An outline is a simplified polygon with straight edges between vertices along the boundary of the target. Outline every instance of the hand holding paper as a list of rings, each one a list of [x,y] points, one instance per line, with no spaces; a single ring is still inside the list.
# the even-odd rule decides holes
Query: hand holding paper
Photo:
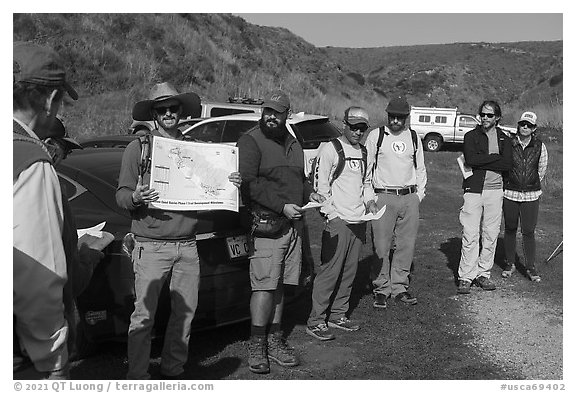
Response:
[[[91,228],[81,229],[77,230],[78,238],[78,248],[81,249],[83,245],[96,250],[101,251],[114,240],[114,235],[108,232],[102,230],[106,223],[107,222],[103,222]]]

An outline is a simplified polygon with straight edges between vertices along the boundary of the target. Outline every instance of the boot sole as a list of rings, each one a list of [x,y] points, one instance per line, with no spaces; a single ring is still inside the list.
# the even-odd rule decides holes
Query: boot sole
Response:
[[[306,333],[316,339],[322,341],[327,341],[334,340],[335,338],[335,336],[329,337],[323,337],[319,336],[308,330],[306,330]]]
[[[264,369],[256,369],[249,366],[249,370],[254,373],[259,374],[266,374],[270,373],[270,368]]]
[[[272,356],[268,355],[268,359],[271,361],[273,361],[276,363],[281,366],[288,367],[294,367],[299,365],[299,362],[283,362],[276,358]]]

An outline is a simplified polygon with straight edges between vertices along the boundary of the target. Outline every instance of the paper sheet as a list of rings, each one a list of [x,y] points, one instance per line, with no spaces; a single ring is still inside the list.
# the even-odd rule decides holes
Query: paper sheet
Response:
[[[471,176],[472,176],[473,172],[472,168],[466,165],[465,161],[464,156],[462,153],[457,159],[457,161],[463,176],[465,180],[466,179]]]

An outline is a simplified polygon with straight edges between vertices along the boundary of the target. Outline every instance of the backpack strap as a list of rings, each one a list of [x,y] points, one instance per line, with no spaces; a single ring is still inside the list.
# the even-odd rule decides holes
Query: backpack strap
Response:
[[[142,176],[148,171],[150,170],[151,162],[151,147],[152,139],[150,134],[146,134],[138,137],[141,152],[140,157],[140,161],[138,171],[138,175]]]
[[[414,150],[413,161],[415,169],[417,169],[416,155],[418,148],[418,136],[416,132],[416,131],[411,128],[409,128],[410,132],[411,132],[411,136]]]
[[[332,178],[329,183],[331,187],[333,183],[339,176],[340,176],[344,168],[345,164],[345,156],[344,152],[343,147],[340,141],[336,138],[337,139],[332,139],[331,141],[338,155],[338,162],[335,170],[334,171]]]
[[[366,176],[368,163],[367,165],[367,148],[362,144],[360,144],[360,146],[362,153],[362,159],[363,167],[362,171],[363,171],[362,179],[362,183],[364,183]]]

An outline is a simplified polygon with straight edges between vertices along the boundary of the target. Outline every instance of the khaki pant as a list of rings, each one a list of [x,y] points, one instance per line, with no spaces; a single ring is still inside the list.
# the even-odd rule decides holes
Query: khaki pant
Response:
[[[461,257],[458,272],[459,279],[470,282],[481,276],[490,278],[490,272],[493,265],[498,235],[499,235],[502,216],[503,190],[483,190],[481,194],[475,193],[464,193],[464,203],[461,209],[459,218],[463,227]],[[480,251],[480,231],[482,238],[482,248]]]

